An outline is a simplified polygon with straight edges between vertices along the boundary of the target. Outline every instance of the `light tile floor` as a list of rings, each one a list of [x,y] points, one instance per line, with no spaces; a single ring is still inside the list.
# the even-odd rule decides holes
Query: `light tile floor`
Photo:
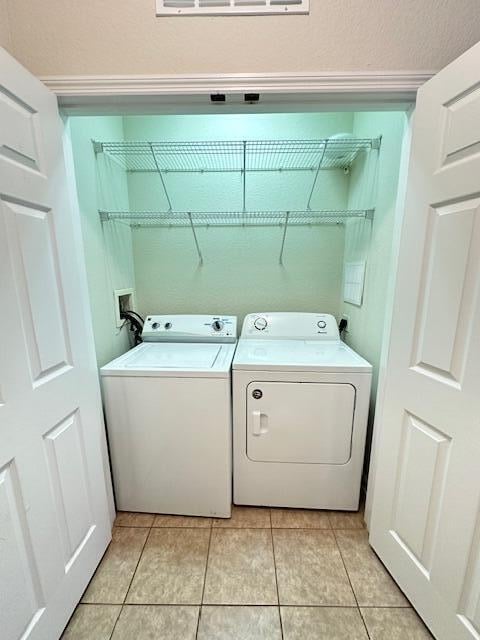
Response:
[[[124,513],[118,513],[111,543],[62,637],[68,640],[429,640],[431,636],[369,546],[362,513],[350,513],[245,507],[235,507],[230,520]]]

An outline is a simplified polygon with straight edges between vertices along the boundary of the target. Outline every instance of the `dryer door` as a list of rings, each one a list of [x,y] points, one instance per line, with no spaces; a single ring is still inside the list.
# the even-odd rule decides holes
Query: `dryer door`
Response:
[[[251,382],[247,388],[247,455],[252,461],[269,462],[333,464],[346,464],[350,459],[356,389],[351,385],[334,383],[272,382]]]

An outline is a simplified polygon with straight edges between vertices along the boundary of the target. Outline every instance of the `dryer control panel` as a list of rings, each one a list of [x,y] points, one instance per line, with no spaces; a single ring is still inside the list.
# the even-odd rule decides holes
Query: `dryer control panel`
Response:
[[[260,312],[247,315],[244,320],[241,338],[268,339],[334,340],[340,340],[339,332],[336,320],[331,314],[295,312]]]
[[[235,342],[237,338],[237,318],[234,316],[212,315],[148,315],[145,320],[142,335],[143,342],[193,342],[197,343],[204,342],[229,343]]]

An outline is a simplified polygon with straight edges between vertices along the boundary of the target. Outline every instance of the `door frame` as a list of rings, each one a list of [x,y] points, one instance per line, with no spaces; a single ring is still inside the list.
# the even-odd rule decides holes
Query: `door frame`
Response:
[[[222,113],[237,112],[241,108],[250,112],[275,111],[318,111],[351,109],[354,102],[356,110],[407,110],[415,101],[417,89],[435,74],[431,71],[405,71],[383,72],[359,71],[353,72],[297,73],[160,75],[40,76],[41,81],[57,95],[60,107],[67,115],[86,115],[152,113]],[[258,93],[262,97],[257,104],[244,104],[244,93]],[[220,93],[226,94],[226,103],[211,103],[208,96]]]
[[[67,188],[71,212],[74,225],[75,239],[78,249],[78,253],[82,260],[83,265],[82,288],[82,296],[85,301],[83,312],[89,334],[88,347],[91,352],[92,360],[98,368],[95,347],[93,327],[90,294],[88,287],[84,245],[81,222],[81,216],[76,182],[73,151],[69,121],[60,107],[60,113],[63,123],[62,139],[67,180]],[[108,437],[103,412],[102,392],[99,379],[98,390],[98,404],[105,433],[105,446],[102,451],[103,465],[103,471],[107,496],[109,516],[111,527],[113,527],[116,516],[116,510],[111,469],[108,446]]]
[[[365,511],[365,522],[369,528],[375,480],[375,451],[382,426],[384,378],[388,353],[392,315],[394,286],[396,280],[400,234],[403,220],[412,123],[417,89],[433,76],[434,72],[350,72],[267,74],[158,75],[154,76],[133,75],[127,76],[47,76],[39,79],[56,94],[65,126],[64,142],[70,191],[76,217],[80,224],[80,217],[73,165],[73,155],[67,119],[71,116],[133,115],[251,113],[307,111],[405,111],[406,118],[394,218],[394,232],[376,398]],[[258,104],[244,103],[244,93],[259,93],[262,99]],[[209,96],[218,93],[226,94],[226,103],[211,103]]]

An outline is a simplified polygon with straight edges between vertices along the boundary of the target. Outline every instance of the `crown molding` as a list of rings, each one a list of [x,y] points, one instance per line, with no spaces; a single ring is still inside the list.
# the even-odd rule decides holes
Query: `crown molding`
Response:
[[[345,109],[357,108],[370,109],[405,109],[415,102],[417,89],[433,76],[433,72],[367,72],[288,73],[168,75],[136,75],[52,76],[40,77],[41,81],[57,95],[60,106],[67,115],[72,114],[93,115],[103,113],[234,113],[247,108],[251,112]],[[254,105],[246,104],[243,98],[243,93],[260,93],[260,102]],[[227,98],[225,103],[213,104],[205,98],[214,93],[225,93]]]
[[[154,75],[45,76],[39,79],[60,97],[85,96],[180,95],[218,92],[229,93],[257,92],[262,93],[361,93],[369,92],[384,93],[415,93],[422,84],[432,77],[433,72],[399,72],[336,72],[317,74],[308,73],[268,74]]]

